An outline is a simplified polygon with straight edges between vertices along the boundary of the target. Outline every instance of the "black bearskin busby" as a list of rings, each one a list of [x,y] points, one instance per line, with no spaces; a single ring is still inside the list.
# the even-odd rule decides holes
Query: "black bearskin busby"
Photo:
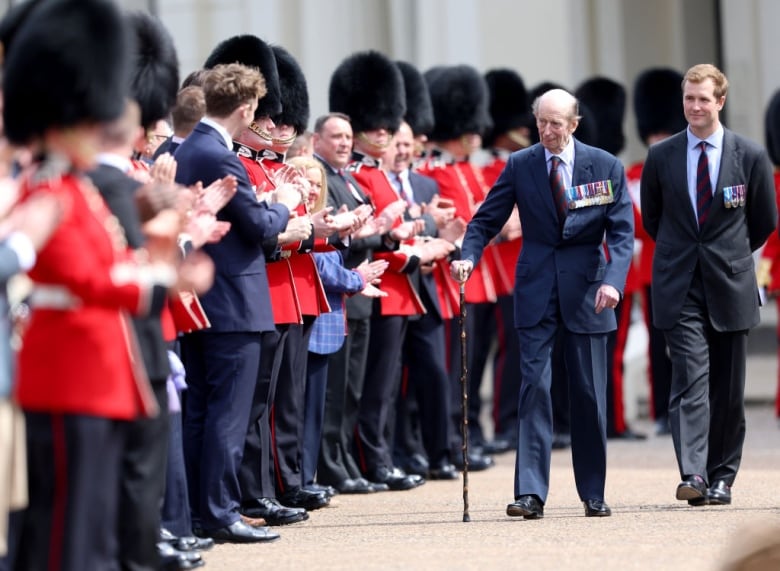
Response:
[[[267,92],[259,101],[258,107],[255,113],[255,118],[267,116],[276,117],[282,112],[282,108],[278,74],[275,56],[271,47],[258,37],[251,35],[238,35],[225,40],[216,46],[205,62],[204,68],[210,69],[220,64],[238,63],[258,70],[264,76]]]
[[[639,136],[645,143],[650,135],[662,133],[673,134],[683,130],[687,125],[684,115],[682,85],[683,75],[677,71],[669,68],[654,68],[643,71],[637,78],[634,85],[633,102]]]
[[[331,112],[341,112],[349,116],[355,133],[384,128],[394,133],[398,128],[406,111],[406,100],[403,78],[399,69],[391,60],[381,53],[372,50],[353,54],[345,59],[332,74],[329,89],[329,107]]]
[[[427,85],[422,75],[416,67],[406,61],[395,61],[403,76],[406,98],[406,112],[404,119],[409,125],[415,135],[428,135],[434,127],[434,119],[433,110]]]
[[[64,128],[88,122],[114,121],[123,111],[129,90],[130,70],[130,37],[125,20],[114,3],[108,0],[42,0],[33,7],[15,32],[13,40],[5,55],[3,77],[4,106],[3,115],[6,135],[12,143],[25,144],[40,136],[51,127]]]
[[[133,56],[133,69],[131,83],[131,97],[140,105],[142,126],[148,129],[153,127],[156,122],[167,117],[171,109],[175,105],[179,84],[178,58],[172,37],[160,20],[149,14],[141,11],[128,14],[129,25],[135,34],[135,52]]]
[[[492,125],[488,110],[488,97],[487,86],[484,79],[475,68],[466,65],[435,67],[425,73],[424,77],[428,86],[435,117],[435,127],[428,137],[433,141],[446,141],[456,139],[466,134],[484,134]]]
[[[767,151],[772,162],[776,166],[780,166],[780,89],[774,93],[767,106],[765,114],[765,140]]]
[[[494,126],[483,136],[483,146],[491,148],[498,136],[521,127],[534,128],[534,121],[531,111],[531,105],[524,82],[518,73],[510,69],[503,68],[488,71],[485,75],[485,79],[489,92],[489,110]]]
[[[275,57],[278,73],[282,107],[282,111],[280,115],[273,118],[277,125],[289,125],[295,128],[296,132],[300,134],[306,130],[309,120],[309,96],[305,77],[298,63],[292,55],[282,47],[274,46],[272,49]]]
[[[626,92],[624,87],[611,79],[603,77],[594,77],[583,82],[574,93],[579,101],[590,110],[595,118],[597,131],[596,146],[614,155],[620,154],[625,145],[625,136],[623,130],[623,122],[626,104]]]

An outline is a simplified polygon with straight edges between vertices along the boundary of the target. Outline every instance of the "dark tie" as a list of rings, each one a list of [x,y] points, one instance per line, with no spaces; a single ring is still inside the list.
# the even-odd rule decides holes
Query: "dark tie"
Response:
[[[561,169],[559,169],[561,159],[557,156],[551,156],[550,184],[552,193],[558,216],[560,228],[562,227],[566,218],[567,212],[566,189],[563,180]]]
[[[702,140],[698,145],[701,150],[698,160],[696,182],[697,216],[699,228],[703,225],[707,218],[712,201],[712,188],[710,182],[708,160],[706,152],[708,143]]]

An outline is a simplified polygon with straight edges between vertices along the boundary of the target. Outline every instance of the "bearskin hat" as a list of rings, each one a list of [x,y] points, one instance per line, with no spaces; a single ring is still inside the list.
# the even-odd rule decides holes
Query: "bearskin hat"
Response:
[[[6,135],[13,143],[26,144],[52,127],[63,128],[87,122],[111,121],[122,115],[129,90],[131,44],[126,22],[113,2],[106,0],[42,0],[34,6],[14,34],[13,41],[5,56],[3,79],[4,105],[3,113]]]
[[[641,73],[637,78],[634,85],[633,101],[636,118],[638,132],[641,139],[646,142],[650,135],[661,133],[674,134],[686,128],[687,123],[684,115],[682,99],[682,74],[670,68],[651,68]]]
[[[254,35],[238,35],[225,40],[216,46],[205,62],[204,68],[210,69],[220,64],[238,63],[258,70],[264,76],[267,92],[259,101],[258,107],[255,113],[255,119],[266,116],[277,117],[282,111],[281,97],[276,59],[270,46]]]
[[[488,110],[488,97],[487,86],[484,79],[475,68],[467,65],[458,65],[431,69],[423,75],[428,85],[435,118],[435,126],[429,136],[432,141],[445,141],[455,139],[470,133],[484,134],[492,125]]]
[[[309,98],[306,80],[300,66],[292,55],[282,47],[274,46],[272,49],[275,57],[278,72],[282,106],[281,115],[273,118],[278,125],[289,125],[294,127],[297,133],[302,133],[306,130],[309,120]]]
[[[624,87],[613,80],[603,77],[594,77],[583,82],[575,92],[576,97],[592,112],[596,122],[597,133],[596,146],[614,155],[620,154],[625,145],[625,136],[623,130],[623,122],[626,104],[626,92]]]
[[[32,0],[11,6],[0,21],[0,60],[1,62],[3,58],[3,55],[8,53],[16,33],[29,14],[40,2],[40,0]]]
[[[349,116],[355,133],[384,128],[394,132],[398,129],[406,111],[406,98],[403,78],[399,69],[391,60],[381,53],[372,50],[353,54],[345,59],[332,74],[329,89],[329,111],[345,113]]]
[[[775,166],[780,166],[780,89],[774,93],[767,106],[765,117],[765,139],[767,151],[772,162]]]
[[[133,56],[133,69],[131,83],[131,96],[141,107],[141,123],[146,128],[151,128],[158,121],[167,117],[171,109],[175,105],[179,82],[178,59],[172,37],[160,20],[150,14],[138,11],[128,14],[129,25],[135,33],[135,52]]]
[[[434,127],[434,119],[433,110],[427,85],[422,75],[416,67],[406,61],[395,61],[403,77],[406,96],[406,112],[404,119],[410,126],[414,135],[428,135]]]
[[[531,105],[525,85],[519,74],[510,69],[496,69],[486,72],[485,77],[489,92],[489,111],[494,125],[484,136],[483,143],[486,148],[492,146],[498,136],[521,127],[531,127],[535,124],[531,111]]]

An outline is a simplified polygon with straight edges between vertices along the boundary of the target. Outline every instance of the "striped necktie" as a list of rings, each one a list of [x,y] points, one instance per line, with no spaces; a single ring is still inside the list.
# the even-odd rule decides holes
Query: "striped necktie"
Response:
[[[696,186],[697,217],[699,228],[706,222],[712,201],[712,188],[709,175],[709,168],[708,159],[706,151],[708,144],[706,141],[701,141],[698,146],[701,148],[697,167]]]

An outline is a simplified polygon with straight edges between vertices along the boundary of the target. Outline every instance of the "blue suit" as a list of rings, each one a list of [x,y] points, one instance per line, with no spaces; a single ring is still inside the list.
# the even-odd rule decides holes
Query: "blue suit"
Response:
[[[189,387],[184,412],[184,447],[194,527],[210,530],[230,525],[239,519],[238,510],[241,498],[237,473],[241,464],[253,396],[258,377],[261,351],[261,332],[274,330],[262,243],[285,228],[289,215],[286,206],[258,203],[243,166],[219,132],[201,121],[175,152],[178,167],[176,181],[188,186],[199,181],[205,186],[231,173],[238,181],[238,192],[218,214],[218,219],[231,222],[231,229],[218,243],[206,245],[204,249],[213,259],[216,271],[214,285],[200,300],[211,323],[211,329],[186,335],[181,340],[182,359],[185,365]]]
[[[614,310],[606,309],[597,315],[594,310],[596,293],[602,284],[608,284],[622,292],[633,251],[633,217],[631,200],[626,190],[624,169],[617,158],[601,150],[583,144],[575,140],[572,185],[610,180],[614,189],[611,203],[569,209],[561,231],[550,187],[544,148],[539,144],[512,154],[505,169],[470,223],[463,244],[463,258],[477,263],[484,247],[499,231],[517,203],[523,229],[523,247],[516,267],[515,306],[514,316],[520,344],[520,367],[522,382],[518,410],[518,444],[515,477],[515,496],[536,495],[544,502],[548,493],[552,431],[552,407],[550,395],[552,346],[559,327],[564,330],[564,354],[569,376],[571,402],[576,403],[571,412],[573,463],[578,492],[582,500],[603,500],[606,465],[606,334],[616,328]],[[605,240],[611,259],[606,260],[603,244]]]

